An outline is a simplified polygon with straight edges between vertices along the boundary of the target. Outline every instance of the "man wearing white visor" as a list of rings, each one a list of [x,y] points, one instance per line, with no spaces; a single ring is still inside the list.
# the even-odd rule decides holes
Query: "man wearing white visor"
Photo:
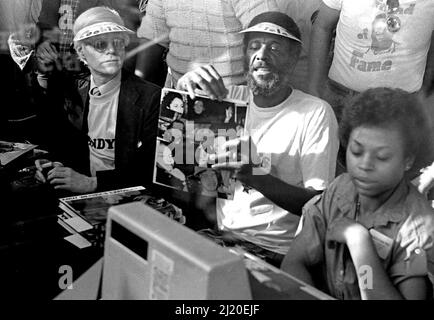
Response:
[[[74,22],[74,45],[79,57],[89,68],[91,75],[87,83],[53,83],[48,88],[48,96],[53,97],[51,101],[60,101],[67,113],[69,123],[56,122],[57,128],[53,138],[57,138],[52,151],[54,159],[64,164],[50,168],[47,175],[43,176],[41,162],[37,161],[36,165],[39,169],[37,176],[41,181],[51,184],[56,189],[79,193],[85,193],[136,185],[146,185],[151,183],[154,157],[160,90],[157,86],[144,81],[122,69],[126,54],[125,49],[133,32],[125,27],[121,18],[117,12],[107,7],[94,7],[82,13]],[[78,88],[74,94],[64,94],[64,88],[70,86]],[[56,108],[61,109],[58,104],[52,103]]]
[[[220,99],[225,97],[244,100],[249,102],[245,129],[248,136],[228,143],[231,146],[250,142],[250,150],[248,155],[244,154],[241,145],[241,155],[246,161],[234,163],[219,163],[213,166],[224,170],[228,169],[234,171],[238,180],[233,200],[217,199],[216,208],[219,231],[228,232],[252,251],[275,265],[279,265],[283,255],[287,252],[296,231],[303,204],[309,199],[324,189],[335,177],[335,165],[338,147],[338,131],[337,122],[331,108],[325,101],[292,88],[289,82],[289,77],[295,66],[301,50],[301,42],[299,29],[293,20],[285,14],[278,12],[267,12],[256,16],[244,32],[245,59],[247,86],[224,87],[222,79],[212,66],[202,67],[183,76],[178,83],[178,88],[186,90],[193,96],[199,87],[211,97]]]

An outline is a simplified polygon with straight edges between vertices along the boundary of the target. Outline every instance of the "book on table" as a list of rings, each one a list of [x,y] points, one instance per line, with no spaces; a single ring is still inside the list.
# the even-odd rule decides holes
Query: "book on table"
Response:
[[[58,216],[58,223],[72,234],[78,233],[89,239],[100,241],[104,237],[105,225],[109,208],[114,205],[118,205],[136,201],[142,202],[150,206],[165,215],[181,223],[185,223],[185,218],[182,213],[182,210],[165,200],[154,196],[143,186],[137,186],[133,187],[125,188],[96,193],[67,197],[59,199],[59,207],[62,211]]]
[[[4,141],[0,141],[0,166],[5,166],[17,159],[28,153],[37,147],[37,145],[26,143],[10,142]]]
[[[146,189],[141,186],[113,190],[96,193],[60,198],[59,201],[59,208],[63,211],[58,217],[72,228],[78,232],[80,232],[88,230],[105,223],[108,210],[111,206],[139,200],[141,196],[147,193]]]

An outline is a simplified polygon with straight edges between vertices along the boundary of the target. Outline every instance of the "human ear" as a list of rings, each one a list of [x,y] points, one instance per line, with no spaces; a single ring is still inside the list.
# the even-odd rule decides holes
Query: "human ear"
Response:
[[[415,157],[413,156],[408,156],[407,158],[406,156],[405,163],[405,171],[407,171],[411,169],[414,163],[415,159]]]
[[[79,45],[75,47],[75,49],[80,60],[86,65],[88,64],[83,50],[83,45]]]

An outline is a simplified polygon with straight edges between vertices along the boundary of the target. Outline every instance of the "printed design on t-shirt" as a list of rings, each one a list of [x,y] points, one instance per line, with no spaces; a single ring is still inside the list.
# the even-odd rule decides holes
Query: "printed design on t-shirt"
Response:
[[[387,25],[387,16],[384,12],[377,15],[372,23],[371,40],[372,40],[371,45],[368,51],[371,50],[374,55],[379,55],[389,53],[394,53],[396,48],[397,43],[393,39],[394,34],[389,31]]]
[[[366,40],[371,42],[364,52],[357,50],[353,50],[349,65],[353,68],[363,72],[375,72],[391,70],[393,63],[391,56],[400,44],[393,37],[401,31],[391,32],[388,27],[387,20],[391,15],[395,16],[401,21],[403,20],[403,16],[413,15],[416,4],[416,2],[405,5],[400,5],[397,9],[395,13],[391,14],[388,13],[388,9],[386,4],[386,0],[376,0],[375,6],[379,11],[372,22],[370,27],[363,28],[361,32],[357,34],[358,41]],[[385,55],[386,53],[388,58],[381,60],[381,55]]]
[[[90,148],[97,150],[113,150],[115,146],[115,139],[98,138],[94,138],[88,137],[88,144]]]

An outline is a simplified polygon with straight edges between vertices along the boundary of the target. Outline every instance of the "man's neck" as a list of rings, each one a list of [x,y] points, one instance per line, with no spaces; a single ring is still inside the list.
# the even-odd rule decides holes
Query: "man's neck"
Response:
[[[254,95],[253,99],[255,104],[259,107],[262,108],[268,108],[276,106],[280,104],[288,98],[291,94],[293,90],[291,86],[287,86],[280,89],[274,93],[270,95],[265,96],[263,95]]]
[[[97,87],[99,87],[107,83],[116,77],[119,73],[117,73],[113,75],[107,75],[96,73],[92,73],[93,79],[94,82]]]

